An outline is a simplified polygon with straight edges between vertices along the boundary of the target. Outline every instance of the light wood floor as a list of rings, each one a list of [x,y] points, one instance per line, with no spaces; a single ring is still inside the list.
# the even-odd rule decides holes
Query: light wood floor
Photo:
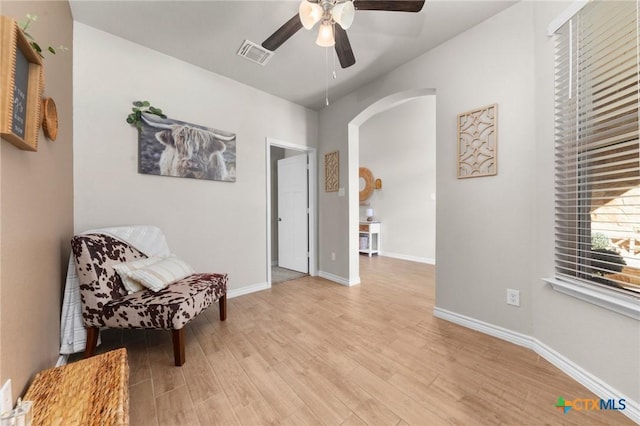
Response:
[[[433,317],[434,293],[434,270],[432,266],[381,257],[361,258],[361,285],[349,288],[313,276],[280,284],[271,289],[228,300],[228,321],[220,323],[216,304],[187,327],[186,364],[174,368],[170,333],[161,331],[127,331],[109,330],[103,333],[101,351],[125,345],[129,352],[131,425],[259,425],[263,424],[394,425],[556,424],[560,425],[634,424],[620,413],[610,411],[588,412],[572,410],[566,414],[554,407],[557,399],[596,398],[593,394],[531,351]]]

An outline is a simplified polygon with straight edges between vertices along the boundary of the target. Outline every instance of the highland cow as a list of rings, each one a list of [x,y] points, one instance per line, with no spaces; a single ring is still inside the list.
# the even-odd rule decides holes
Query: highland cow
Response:
[[[223,156],[226,147],[225,142],[234,140],[236,136],[229,136],[216,133],[210,130],[203,129],[184,124],[167,124],[150,120],[143,116],[144,121],[150,126],[161,129],[155,135],[156,139],[165,146],[159,161],[161,175],[214,180],[226,180],[228,176],[227,168]]]

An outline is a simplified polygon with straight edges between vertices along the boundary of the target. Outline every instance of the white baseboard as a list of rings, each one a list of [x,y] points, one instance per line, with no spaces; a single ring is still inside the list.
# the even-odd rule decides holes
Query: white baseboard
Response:
[[[516,332],[466,316],[436,307],[435,307],[433,312],[434,316],[483,333],[490,335],[526,348],[533,349],[533,339],[529,336]]]
[[[378,254],[381,256],[399,259],[404,260],[421,263],[435,265],[436,263],[435,259],[415,256],[400,254],[382,251]]]
[[[624,399],[626,408],[621,412],[635,422],[640,424],[640,405],[638,401],[634,401],[599,378],[590,373],[566,357],[535,338],[469,317],[443,309],[435,307],[433,312],[434,316],[451,322],[501,339],[517,345],[529,348],[541,356],[602,399]]]
[[[345,286],[351,286],[359,284],[361,282],[359,277],[354,278],[350,280],[330,273],[322,271],[318,271],[318,276]]]
[[[260,283],[243,287],[236,289],[231,289],[227,291],[227,298],[229,299],[240,296],[267,289],[271,288],[270,287],[267,282],[263,282],[265,283]]]
[[[602,380],[587,371],[564,356],[537,339],[533,339],[534,345],[534,351],[575,380],[590,390],[602,399],[625,399],[626,408],[621,412],[640,425],[640,403],[629,398]]]

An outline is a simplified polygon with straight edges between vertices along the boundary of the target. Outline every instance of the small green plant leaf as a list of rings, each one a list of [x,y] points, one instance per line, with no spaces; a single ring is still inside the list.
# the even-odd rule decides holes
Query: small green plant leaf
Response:
[[[34,37],[27,31],[30,27],[31,23],[37,21],[37,15],[26,14],[26,21],[18,23],[23,33],[30,41],[31,46],[41,58],[44,58],[43,51],[42,47],[36,42]],[[49,45],[46,50],[50,53],[55,55],[57,52],[55,48]],[[61,51],[67,50],[69,49],[61,45],[57,49]]]
[[[142,114],[144,113],[153,114],[166,119],[168,117],[163,114],[162,110],[151,105],[149,101],[138,101],[140,100],[132,102],[134,106],[132,109],[131,107],[132,113],[128,114],[126,120],[128,124],[134,125],[140,132],[142,125]]]

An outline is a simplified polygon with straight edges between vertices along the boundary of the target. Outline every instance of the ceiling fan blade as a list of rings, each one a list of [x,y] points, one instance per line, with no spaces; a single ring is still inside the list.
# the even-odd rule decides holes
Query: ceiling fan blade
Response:
[[[284,24],[262,43],[262,47],[263,47],[273,52],[298,31],[302,28],[302,23],[301,23],[299,15],[296,13],[293,17]]]
[[[337,55],[340,62],[342,69],[347,68],[355,64],[356,60],[346,32],[345,30],[340,27],[340,25],[334,25],[335,49]]]
[[[412,12],[419,12],[422,8],[426,0],[354,0],[353,2],[356,10],[368,10],[389,11]]]

